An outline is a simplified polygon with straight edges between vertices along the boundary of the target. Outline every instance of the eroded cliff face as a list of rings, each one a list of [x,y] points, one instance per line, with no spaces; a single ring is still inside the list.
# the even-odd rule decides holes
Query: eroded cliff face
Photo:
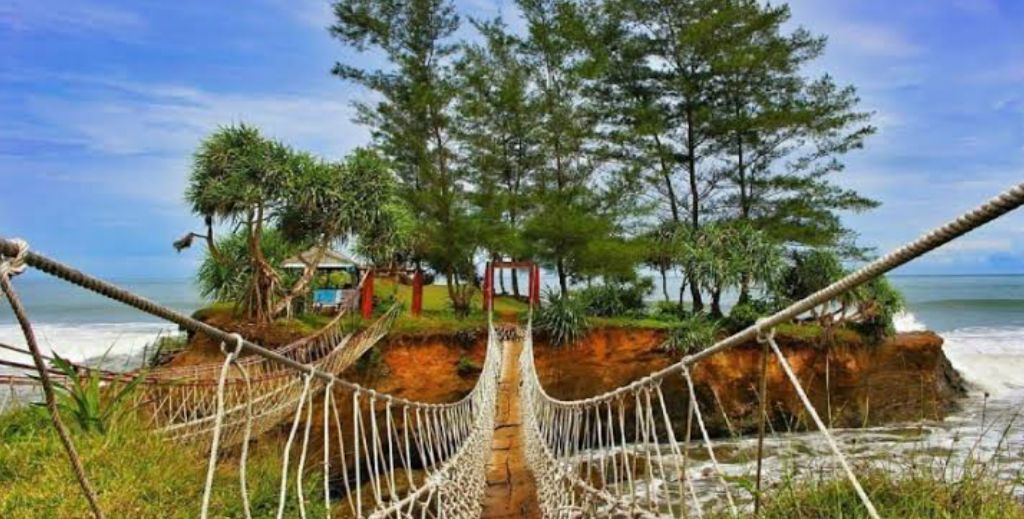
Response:
[[[940,419],[956,408],[956,399],[964,393],[963,383],[942,352],[942,338],[930,332],[901,334],[875,346],[849,340],[826,349],[806,340],[781,335],[776,338],[822,418],[838,427],[852,427],[907,420]],[[539,376],[551,395],[563,399],[585,398],[624,385],[675,362],[679,358],[661,350],[662,331],[609,328],[594,330],[575,346],[553,347],[538,339],[535,354]],[[435,402],[453,401],[466,394],[475,384],[475,373],[459,372],[460,360],[481,365],[484,353],[483,335],[465,345],[455,345],[449,336],[391,339],[379,348],[379,358],[344,375],[381,391],[416,400]],[[753,342],[710,357],[692,369],[697,397],[711,433],[719,435],[756,430],[759,397],[757,393],[762,348]],[[771,356],[768,366],[768,413],[775,430],[800,430],[812,425],[779,364]],[[680,376],[671,376],[662,385],[672,418],[683,419],[687,400],[685,383]]]

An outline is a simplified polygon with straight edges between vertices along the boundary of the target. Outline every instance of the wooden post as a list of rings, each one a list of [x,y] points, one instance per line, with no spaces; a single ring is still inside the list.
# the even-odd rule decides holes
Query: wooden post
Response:
[[[483,299],[482,306],[485,313],[491,308],[490,304],[493,297],[493,264],[490,262],[486,262],[483,283]]]
[[[539,306],[540,302],[540,271],[538,265],[535,264],[531,266],[529,280],[530,281],[529,296],[531,305]]]
[[[412,305],[411,312],[413,317],[419,317],[422,312],[423,284],[423,275],[421,269],[417,268],[414,274],[412,292]]]
[[[369,270],[363,283],[361,294],[361,310],[363,319],[368,319],[372,318],[373,310],[374,284],[374,270]]]

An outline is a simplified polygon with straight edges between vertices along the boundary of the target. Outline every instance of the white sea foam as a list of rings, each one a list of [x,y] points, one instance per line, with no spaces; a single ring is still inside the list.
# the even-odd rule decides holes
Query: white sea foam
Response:
[[[145,348],[160,336],[176,332],[176,326],[158,323],[75,324],[54,324],[44,323],[33,326],[43,354],[48,354],[53,351],[74,362],[80,362],[102,358],[127,360],[139,357]],[[25,349],[25,342],[21,330],[15,324],[2,324],[0,328],[0,343]],[[31,357],[0,348],[0,359],[28,364],[31,364]],[[11,369],[0,366],[0,372],[11,372]],[[137,367],[137,362],[135,366],[109,366],[113,368]]]
[[[894,316],[893,322],[897,332],[905,332],[922,331],[927,329],[926,325],[918,319],[912,312],[902,311]]]
[[[1001,396],[1024,389],[1024,328],[1016,327],[970,327],[943,333],[945,341],[944,349],[952,364],[970,381],[997,396]]]

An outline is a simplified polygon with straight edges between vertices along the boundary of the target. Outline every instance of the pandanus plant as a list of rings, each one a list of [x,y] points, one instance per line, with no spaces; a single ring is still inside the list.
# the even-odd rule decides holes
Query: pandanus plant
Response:
[[[112,420],[122,408],[121,403],[143,380],[143,376],[137,376],[124,383],[119,381],[113,383],[103,381],[99,371],[80,367],[54,353],[52,363],[64,376],[56,381],[54,387],[57,395],[58,407],[63,413],[73,418],[83,431],[105,434]]]

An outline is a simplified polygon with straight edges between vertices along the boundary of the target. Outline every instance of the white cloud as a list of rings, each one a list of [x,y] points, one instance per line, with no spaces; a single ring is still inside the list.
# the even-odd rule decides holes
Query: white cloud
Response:
[[[16,125],[0,121],[0,139],[17,143],[42,143],[60,152],[41,155],[18,154],[19,144],[12,144],[7,155],[0,154],[0,179],[12,175],[81,186],[85,191],[98,190],[125,199],[151,202],[157,207],[180,210],[191,154],[202,139],[221,125],[244,122],[257,126],[267,136],[333,160],[370,141],[369,131],[351,121],[355,111],[350,102],[361,94],[345,91],[343,85],[323,91],[300,94],[217,92],[187,85],[143,82],[94,77],[54,76],[25,79],[31,82],[61,82],[60,94],[27,94],[20,110],[25,114]]]
[[[908,58],[917,56],[923,51],[922,47],[910,40],[908,36],[895,29],[872,23],[865,23],[849,21],[845,21],[831,24],[825,31],[829,36],[830,42],[841,50],[852,51],[865,56],[889,58]]]
[[[32,94],[26,99],[28,111],[44,123],[39,128],[40,132],[51,133],[53,128],[96,153],[110,155],[161,154],[187,155],[203,137],[221,125],[244,122],[258,126],[268,135],[300,148],[307,149],[335,159],[352,148],[368,141],[367,131],[351,122],[354,111],[350,101],[358,96],[339,90],[301,94],[253,94],[230,92],[215,92],[184,85],[111,80],[106,78],[74,77],[63,79],[72,85],[71,93],[60,96]]]
[[[0,27],[5,27],[15,32],[40,32],[66,34],[98,33],[118,38],[124,38],[135,36],[145,28],[145,21],[135,13],[106,5],[77,0],[73,1],[53,0],[7,0],[0,8]]]

